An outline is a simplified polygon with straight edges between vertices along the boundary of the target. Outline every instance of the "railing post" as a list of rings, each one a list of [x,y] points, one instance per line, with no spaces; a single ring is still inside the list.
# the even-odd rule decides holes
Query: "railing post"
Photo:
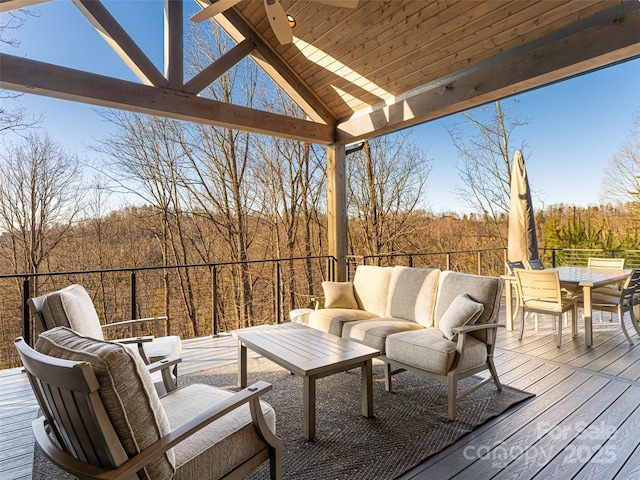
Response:
[[[552,267],[555,268],[556,268],[557,264],[556,266],[556,248],[553,248],[552,251]]]
[[[448,253],[446,255],[446,270],[451,270],[451,255],[452,254]]]
[[[482,260],[481,256],[481,252],[482,251],[478,250],[477,255],[477,264],[478,268],[477,269],[478,275],[482,275],[482,271],[481,260]]]
[[[281,265],[279,261],[276,264],[276,318],[278,324],[282,323],[282,315],[281,308],[282,310],[281,291]]]
[[[408,260],[408,265],[409,267],[413,267],[413,255],[409,255],[408,258],[409,262]]]
[[[137,318],[137,311],[136,306],[137,302],[136,291],[137,290],[136,285],[136,271],[131,271],[130,281],[131,293],[131,315],[129,318],[133,320]],[[133,337],[137,336],[137,327],[134,323],[132,326],[132,335]]]
[[[218,336],[218,322],[217,299],[218,294],[217,283],[217,268],[214,264],[211,268],[211,282],[212,291],[211,295],[212,307],[212,326],[213,336]]]
[[[29,277],[24,277],[23,282],[23,323],[23,331],[24,341],[33,348],[32,335],[32,331],[28,306],[27,302],[30,297],[30,286]]]

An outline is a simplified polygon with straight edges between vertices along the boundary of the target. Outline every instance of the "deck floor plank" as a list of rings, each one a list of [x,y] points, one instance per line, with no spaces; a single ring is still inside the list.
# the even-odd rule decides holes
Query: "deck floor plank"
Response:
[[[399,478],[403,480],[432,480],[436,478],[499,478],[572,478],[624,479],[640,477],[640,437],[636,434],[640,427],[640,341],[634,331],[630,329],[635,345],[629,346],[616,321],[594,322],[594,348],[585,347],[584,328],[579,326],[579,336],[572,339],[570,329],[563,327],[562,347],[556,347],[556,335],[548,318],[540,318],[540,331],[535,332],[532,319],[527,319],[523,340],[518,340],[519,316],[514,331],[499,330],[494,360],[502,383],[534,393],[535,397],[490,420]],[[20,368],[0,371],[0,461],[3,480],[30,479],[33,448],[31,425],[38,409],[25,375]],[[184,375],[236,362],[238,353],[237,343],[228,333],[220,336],[184,340],[179,374]],[[520,454],[508,456],[502,463],[473,457],[468,452],[481,446],[490,446],[488,459],[500,453],[499,446],[510,447]],[[616,431],[607,441],[593,433],[598,426]],[[544,459],[532,458],[535,453],[547,455]],[[501,314],[504,319],[504,305]]]

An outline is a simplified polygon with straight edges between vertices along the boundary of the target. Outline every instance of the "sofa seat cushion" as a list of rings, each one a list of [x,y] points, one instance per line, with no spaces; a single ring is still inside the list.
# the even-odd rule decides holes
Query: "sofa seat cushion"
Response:
[[[116,433],[126,453],[131,457],[170,432],[170,425],[157,393],[150,375],[140,356],[122,345],[85,337],[66,327],[58,327],[42,333],[37,341],[36,350],[46,355],[73,361],[80,361],[90,363],[99,383],[99,394]],[[174,469],[174,453],[172,448],[164,455],[147,465],[139,475],[140,478],[161,479],[169,479],[173,477]]]
[[[319,330],[330,333],[337,336],[341,336],[344,324],[354,321],[375,318],[379,317],[375,314],[364,310],[356,309],[330,308],[316,310],[311,313],[309,317],[308,325]]]
[[[236,466],[247,460],[265,448],[265,442],[261,440],[252,424],[249,405],[245,404],[220,418],[179,443],[174,448],[176,467],[175,479],[217,479],[228,473]],[[178,427],[217,403],[232,397],[234,393],[206,385],[195,384],[178,389],[160,400],[167,414],[172,430]],[[268,427],[275,433],[276,420],[274,411],[269,404],[261,401],[261,407]]]
[[[422,329],[424,330],[398,333],[388,336],[386,343],[386,356],[390,359],[433,373],[445,375],[450,371],[457,354],[456,346],[457,342],[451,341],[444,337],[438,329]],[[457,370],[461,372],[485,363],[487,359],[487,345],[473,337],[467,336],[463,359]]]
[[[388,336],[400,332],[404,332],[423,329],[424,327],[417,323],[401,319],[390,317],[383,317],[374,319],[351,322],[344,324],[341,337],[367,345],[378,350],[384,355],[385,353],[385,341]]]

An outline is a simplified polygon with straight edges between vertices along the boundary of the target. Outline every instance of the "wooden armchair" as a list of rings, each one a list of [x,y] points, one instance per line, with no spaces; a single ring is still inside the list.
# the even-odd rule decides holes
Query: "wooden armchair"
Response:
[[[34,437],[45,457],[62,470],[81,479],[147,478],[156,480],[242,478],[266,460],[270,460],[272,480],[281,478],[282,443],[275,435],[275,413],[269,405],[259,400],[259,396],[270,390],[271,384],[259,382],[235,394],[206,385],[191,385],[175,390],[162,398],[158,396],[141,358],[123,345],[84,337],[65,327],[58,327],[41,334],[34,351],[20,337],[15,341],[43,416],[33,422]]]
[[[147,323],[154,323],[156,336],[134,336],[114,341],[137,346],[140,355],[146,365],[181,355],[181,339],[177,336],[163,336],[162,323],[168,322],[167,317],[155,317],[124,321],[101,325],[92,300],[82,285],[74,284],[60,290],[27,300],[30,310],[35,319],[39,331],[45,331],[60,326],[68,327],[82,335],[101,340],[105,339],[103,332],[108,329],[126,329],[135,331],[135,326]],[[167,369],[162,369],[162,383],[157,386],[162,394],[164,387],[167,392],[177,387],[177,363],[171,371]]]

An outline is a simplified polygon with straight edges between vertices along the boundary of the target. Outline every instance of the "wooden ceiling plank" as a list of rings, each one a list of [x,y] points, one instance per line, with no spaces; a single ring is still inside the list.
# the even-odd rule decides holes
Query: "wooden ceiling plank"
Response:
[[[278,53],[271,48],[257,32],[253,31],[233,7],[215,19],[230,36],[239,42],[246,38],[252,40],[256,46],[256,50],[251,54],[254,59],[263,69],[284,91],[290,98],[299,105],[312,120],[334,125],[337,119],[335,115],[330,111],[319,97],[311,90],[297,73],[285,63]]]
[[[413,86],[422,84],[436,78],[440,78],[458,69],[466,67],[471,59],[475,59],[480,62],[488,58],[487,52],[494,51],[500,52],[510,50],[522,44],[528,43],[567,26],[576,21],[577,16],[566,16],[560,14],[578,4],[576,2],[564,3],[564,10],[555,9],[559,18],[553,23],[544,25],[539,28],[527,31],[525,25],[521,34],[513,35],[510,42],[497,44],[496,36],[486,35],[469,39],[463,43],[457,45],[456,49],[458,60],[453,62],[448,58],[430,61],[429,66],[429,71],[422,70],[408,71],[407,75],[394,80],[390,80],[390,89],[401,88],[406,91],[410,89],[409,85]],[[590,16],[602,12],[602,2],[591,2],[591,6],[587,1],[580,3],[585,9],[578,13]],[[540,15],[541,20],[544,15]]]
[[[99,0],[72,0],[78,9],[89,21],[112,48],[144,84],[162,87],[168,86],[167,80],[103,5]]]
[[[5,13],[14,10],[20,9],[27,8],[44,3],[51,1],[52,0],[0,0],[0,13]]]
[[[368,112],[354,115],[337,124],[336,142],[348,143],[373,136],[384,134],[471,108],[489,102],[574,76],[618,62],[640,57],[640,9],[635,7],[621,19],[611,20],[576,32],[570,35],[552,39],[547,43],[496,63],[488,62],[486,68],[477,69],[447,84],[428,89],[420,89],[415,95],[402,99],[391,105],[380,105]]]
[[[0,53],[0,63],[3,67],[0,88],[80,102],[110,108],[115,108],[140,113],[228,128],[325,145],[333,143],[334,128],[330,126],[313,122],[216,101],[169,89],[143,85],[136,83],[89,73]]]
[[[177,90],[182,89],[184,84],[184,56],[183,15],[183,0],[164,0],[164,43],[165,77],[168,83],[168,87]]]
[[[186,83],[184,87],[184,92],[196,95],[200,93],[218,78],[237,64],[255,50],[255,43],[250,40],[246,39],[236,45]]]
[[[373,80],[383,76],[386,72],[393,71],[399,67],[415,69],[417,65],[427,63],[424,59],[425,55],[441,57],[448,54],[451,49],[452,39],[466,38],[479,28],[483,28],[491,23],[513,14],[519,10],[526,7],[527,3],[521,2],[503,2],[496,8],[491,8],[493,4],[486,2],[477,2],[473,8],[456,14],[456,10],[450,11],[448,15],[425,22],[419,27],[422,34],[417,32],[412,37],[412,41],[408,44],[404,41],[401,30],[393,29],[390,36],[386,35],[381,37],[389,41],[385,43],[379,42],[377,49],[373,50],[370,46],[364,45],[362,51],[357,54],[348,55],[342,62],[353,66],[365,76]],[[317,82],[310,82],[313,88],[319,91],[331,83],[319,78]],[[382,50],[387,55],[380,55]]]

